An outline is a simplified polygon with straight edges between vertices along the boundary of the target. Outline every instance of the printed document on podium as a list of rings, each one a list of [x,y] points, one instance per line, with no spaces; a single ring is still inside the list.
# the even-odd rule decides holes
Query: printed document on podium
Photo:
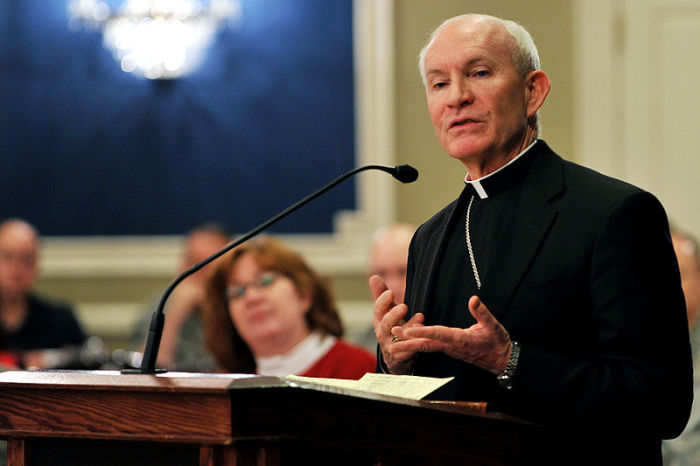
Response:
[[[419,400],[451,381],[455,377],[443,378],[422,377],[418,376],[366,373],[361,379],[357,380],[306,377],[291,375],[286,377],[288,381],[316,384],[363,391],[410,399]]]

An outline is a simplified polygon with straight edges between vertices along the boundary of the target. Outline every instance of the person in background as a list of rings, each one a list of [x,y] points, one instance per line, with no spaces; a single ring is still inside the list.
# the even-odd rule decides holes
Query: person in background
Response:
[[[370,257],[370,275],[377,275],[383,279],[388,289],[392,291],[396,305],[403,303],[406,283],[406,277],[408,253],[411,240],[415,231],[413,226],[406,224],[394,224],[376,231],[373,236]]]
[[[292,374],[301,376],[358,379],[368,372],[374,372],[376,361],[373,355],[362,348],[348,343],[341,339],[343,328],[329,285],[303,260],[300,254],[290,250],[277,241],[266,236],[241,245],[221,259],[208,284],[208,294],[204,315],[204,334],[206,346],[214,356],[221,370],[236,373],[255,373],[263,375],[286,376]]]
[[[33,226],[21,219],[7,219],[0,224],[0,363],[6,367],[53,368],[58,364],[54,357],[58,353],[46,350],[78,348],[86,341],[87,337],[77,319],[71,306],[53,301],[38,295],[33,290],[39,275],[38,259],[39,251],[39,235]]]
[[[684,294],[686,302],[688,324],[690,331],[694,365],[694,399],[689,422],[681,435],[675,439],[663,442],[663,452],[664,466],[689,466],[700,465],[700,398],[700,355],[700,328],[697,324],[700,313],[700,252],[697,241],[688,234],[675,230],[671,232],[673,244],[678,260]]]
[[[403,299],[406,282],[406,273],[409,245],[415,229],[412,225],[397,223],[377,229],[373,234],[370,247],[369,262],[370,276],[377,275],[383,279],[388,289],[393,291],[395,304],[403,303]],[[366,328],[362,328],[350,339],[355,342],[372,351],[376,351],[377,339],[370,320]]]
[[[181,282],[173,291],[166,302],[164,328],[157,359],[157,366],[171,369],[202,372],[214,369],[211,357],[204,348],[202,334],[201,311],[205,298],[206,283],[214,268],[215,264],[209,264]],[[183,253],[177,273],[179,274],[212,255],[227,245],[229,241],[229,234],[223,227],[212,221],[195,227],[187,234]],[[152,314],[158,304],[160,295],[146,306],[143,319],[139,320],[132,336],[133,347],[143,347]]]

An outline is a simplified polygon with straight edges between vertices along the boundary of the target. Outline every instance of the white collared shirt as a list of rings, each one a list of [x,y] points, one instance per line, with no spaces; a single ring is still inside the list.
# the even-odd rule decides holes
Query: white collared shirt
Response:
[[[333,346],[336,342],[336,337],[329,335],[323,335],[318,332],[313,332],[295,347],[286,353],[272,356],[255,358],[257,369],[257,373],[261,375],[278,376],[286,376],[292,374],[298,375],[304,373],[326,354]]]
[[[471,185],[478,194],[480,199],[484,199],[488,197],[488,194],[484,188],[481,183],[488,178],[493,176],[512,164],[527,152],[531,148],[532,148],[539,139],[535,139],[532,143],[519,154],[511,160],[506,164],[496,170],[492,172],[487,175],[475,180],[469,180],[469,173],[466,174],[464,179],[465,183]]]

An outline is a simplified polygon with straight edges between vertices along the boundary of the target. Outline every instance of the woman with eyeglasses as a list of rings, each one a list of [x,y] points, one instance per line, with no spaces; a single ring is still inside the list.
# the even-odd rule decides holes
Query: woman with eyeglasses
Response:
[[[205,345],[215,358],[221,370],[228,372],[283,376],[292,374],[313,377],[325,377],[355,379],[375,370],[375,357],[361,347],[349,344],[341,339],[343,328],[329,286],[305,262],[299,254],[284,247],[281,243],[267,236],[236,247],[228,256],[223,258],[208,282],[208,303],[203,315]]]

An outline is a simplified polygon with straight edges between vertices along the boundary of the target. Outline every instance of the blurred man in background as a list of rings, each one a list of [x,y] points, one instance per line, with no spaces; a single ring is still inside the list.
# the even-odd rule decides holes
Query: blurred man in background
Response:
[[[415,230],[413,226],[405,224],[395,224],[376,231],[373,237],[370,259],[370,275],[377,275],[383,278],[388,289],[392,290],[396,304],[403,303],[406,280],[407,261],[410,242]]]
[[[369,262],[370,276],[377,275],[383,278],[387,286],[393,293],[397,304],[403,303],[403,299],[406,282],[407,261],[410,242],[416,228],[411,225],[398,223],[377,229],[373,234],[370,249]],[[349,339],[373,352],[376,351],[377,340],[374,332],[374,328],[369,321],[367,326],[353,332],[356,336],[349,335]]]
[[[86,336],[74,314],[71,306],[54,302],[38,296],[33,290],[39,274],[38,263],[39,236],[34,227],[25,221],[18,219],[10,219],[0,223],[0,363],[7,367],[25,367],[50,368],[59,365],[52,359],[59,353],[43,350],[73,347],[77,348],[85,342]]]
[[[172,369],[192,371],[207,371],[213,369],[213,361],[203,346],[200,312],[205,296],[205,283],[215,267],[208,265],[203,269],[188,277],[175,288],[166,303],[164,328],[158,354],[157,363],[160,367],[166,367]],[[229,234],[223,227],[215,223],[206,223],[191,230],[187,235],[183,255],[177,274],[179,274],[217,252],[229,243]],[[143,346],[152,314],[159,301],[155,300],[148,305],[143,319],[138,322],[132,340],[134,346]]]

